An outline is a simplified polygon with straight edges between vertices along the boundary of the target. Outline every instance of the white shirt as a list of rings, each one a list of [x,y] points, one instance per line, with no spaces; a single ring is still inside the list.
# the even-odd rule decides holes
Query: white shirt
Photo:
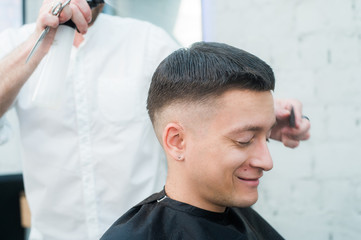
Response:
[[[166,161],[152,128],[146,109],[146,101],[149,84],[154,70],[163,59],[179,46],[162,30],[148,23],[101,14],[85,36],[85,40],[78,49],[73,48],[68,75],[64,82],[64,103],[56,109],[46,108],[31,101],[34,85],[37,81],[36,71],[24,86],[19,94],[15,105],[18,115],[24,155],[23,169],[26,192],[32,215],[31,239],[58,240],[70,240],[97,239],[109,228],[112,223],[126,211],[152,193],[160,190],[165,183]],[[3,49],[9,51],[25,39],[32,31],[34,25],[26,25],[19,31],[8,31],[0,36],[0,43]],[[0,127],[3,131],[1,139],[6,139],[6,126],[2,119]],[[6,52],[0,52],[2,58]]]

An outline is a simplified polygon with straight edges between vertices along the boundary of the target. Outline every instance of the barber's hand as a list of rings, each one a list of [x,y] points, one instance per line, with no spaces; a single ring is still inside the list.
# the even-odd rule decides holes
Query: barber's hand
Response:
[[[306,118],[303,117],[302,112],[302,103],[295,99],[275,99],[275,112],[276,116],[277,124],[273,129],[271,133],[271,138],[275,140],[281,141],[286,147],[294,148],[299,145],[300,141],[310,139],[310,121]],[[295,114],[295,126],[293,129],[289,124],[289,120],[292,106]]]
[[[71,19],[75,24],[78,30],[81,34],[85,34],[87,32],[88,26],[92,19],[92,13],[90,8],[86,0],[71,0],[70,4],[64,8],[62,12],[59,17],[60,23],[63,23]],[[64,2],[67,0],[62,0],[60,1]]]
[[[37,21],[36,28],[34,35],[34,39],[38,38],[43,30],[48,26],[51,28],[49,32],[44,39],[42,45],[43,51],[47,51],[50,47],[54,39],[56,29],[60,24],[65,22],[71,19],[75,24],[78,30],[81,34],[85,34],[87,32],[88,24],[91,20],[91,10],[86,0],[73,0],[66,6],[64,8],[59,16],[54,16],[51,11],[54,6],[58,3],[58,1],[50,0],[44,0],[44,1],[40,9]],[[59,0],[61,2],[65,4],[66,0]]]

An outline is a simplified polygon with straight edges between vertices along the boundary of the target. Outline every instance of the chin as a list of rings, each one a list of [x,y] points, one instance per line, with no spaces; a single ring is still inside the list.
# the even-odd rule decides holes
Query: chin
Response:
[[[249,207],[253,205],[257,202],[258,198],[258,194],[256,193],[257,194],[252,194],[251,196],[251,194],[246,197],[243,197],[236,202],[235,207],[239,207],[243,208],[245,207]]]

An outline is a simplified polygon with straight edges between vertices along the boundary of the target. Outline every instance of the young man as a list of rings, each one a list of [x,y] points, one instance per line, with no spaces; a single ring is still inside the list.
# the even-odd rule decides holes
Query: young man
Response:
[[[29,24],[17,29],[7,30],[0,34],[0,144],[5,143],[9,134],[4,115],[11,106],[15,107],[19,121],[23,153],[23,170],[26,194],[30,206],[32,222],[30,238],[35,240],[82,239],[97,240],[118,216],[152,193],[158,190],[164,183],[166,172],[166,163],[160,146],[157,142],[145,106],[150,79],[155,69],[164,58],[179,47],[163,30],[146,22],[100,14],[103,4],[91,10],[86,0],[73,0],[63,10],[59,17],[52,15],[50,11],[55,3],[51,0],[44,0],[36,24]],[[60,89],[69,89],[61,93],[65,100],[59,104],[58,109],[50,109],[36,104],[31,100],[38,80],[39,72],[44,63],[43,59],[52,44],[57,26],[70,19],[74,21],[79,31],[75,33],[74,44],[69,62],[69,69]],[[301,118],[303,105],[297,101],[285,100],[276,105],[276,115],[279,129],[274,129],[272,137],[283,142],[286,146],[293,147],[309,137],[309,123]],[[45,26],[50,26],[50,30],[29,62],[25,63],[28,55]],[[288,127],[291,103],[295,108],[296,120],[296,128]],[[53,79],[46,79],[50,84]]]
[[[130,210],[113,224],[101,240],[130,239],[283,239],[263,218],[249,207],[257,201],[258,195],[257,188],[264,171],[271,171],[273,164],[267,145],[271,132],[276,122],[272,92],[276,83],[272,70],[265,62],[245,51],[221,43],[196,43],[191,48],[178,50],[165,59],[158,67],[153,77],[148,96],[147,107],[156,134],[166,154],[168,165],[168,174],[164,190],[150,197]]]

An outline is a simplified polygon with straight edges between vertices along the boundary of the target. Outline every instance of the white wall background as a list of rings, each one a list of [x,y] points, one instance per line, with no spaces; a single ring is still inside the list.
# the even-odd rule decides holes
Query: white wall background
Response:
[[[262,58],[273,67],[277,81],[275,95],[281,97],[296,97],[304,103],[304,113],[310,117],[312,124],[311,139],[294,150],[286,149],[279,144],[270,143],[274,161],[274,169],[262,179],[260,199],[255,208],[281,232],[286,239],[299,240],[359,240],[361,233],[361,69],[361,0],[231,0],[206,0],[208,12],[206,16],[207,29],[204,34],[208,40],[225,42],[246,50]]]

